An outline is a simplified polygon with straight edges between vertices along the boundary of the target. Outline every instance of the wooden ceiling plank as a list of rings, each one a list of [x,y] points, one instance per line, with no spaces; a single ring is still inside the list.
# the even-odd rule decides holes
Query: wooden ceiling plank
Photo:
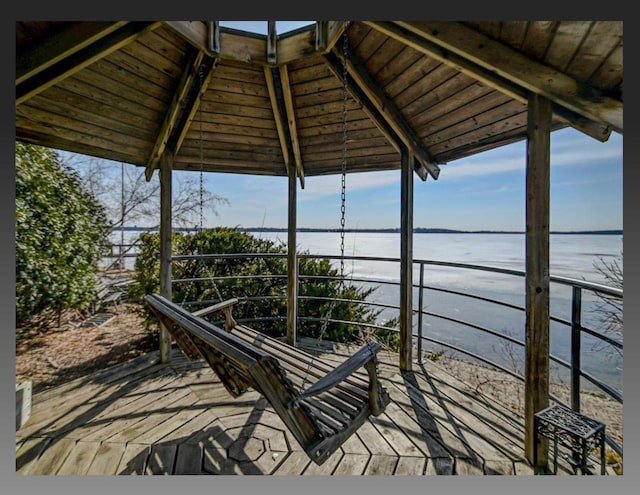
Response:
[[[347,71],[353,80],[390,126],[407,147],[412,151],[416,158],[434,179],[438,178],[440,170],[422,143],[421,139],[408,124],[393,101],[386,96],[369,74],[357,54],[350,53],[347,60]],[[419,173],[421,179],[427,175]]]
[[[622,102],[609,97],[597,89],[584,84],[551,67],[536,61],[509,47],[459,23],[449,22],[407,22],[401,21],[393,24],[459,56],[486,70],[493,71],[501,77],[527,90],[545,97],[553,102],[587,118],[611,127],[618,132],[623,133],[623,107]]]
[[[286,109],[289,131],[296,169],[298,173],[302,189],[304,189],[304,169],[300,149],[300,144],[298,136],[292,92],[288,76],[288,70],[286,65],[284,65],[279,67],[280,78],[285,106]]]
[[[78,51],[67,51],[68,56],[61,59],[56,63],[26,79],[16,85],[16,107],[31,97],[43,91],[97,61],[107,56],[122,47],[132,42],[137,38],[161,25],[161,22],[129,22],[105,36],[101,37],[91,44],[87,44]]]
[[[502,77],[490,70],[477,65],[453,52],[447,50],[414,33],[401,28],[393,23],[364,21],[416,50],[460,70],[461,72],[522,102],[526,102],[528,90]],[[555,114],[566,120],[568,124],[593,138],[603,141],[607,140],[611,130],[611,126],[581,115],[567,108],[561,108],[561,104],[553,103],[553,110]]]
[[[290,158],[284,124],[280,110],[272,70],[271,68],[265,67],[264,69],[265,77],[276,126],[277,132],[286,170],[288,176],[288,171],[290,164]]]
[[[17,50],[16,57],[16,84],[20,84],[27,79],[46,69],[106,36],[125,25],[125,21],[117,22],[89,22],[69,23],[69,26],[62,31],[44,40],[34,47],[29,47],[24,50]]]
[[[186,99],[192,86],[199,83],[198,76],[199,68],[204,56],[203,52],[199,51],[195,53],[192,61],[184,70],[167,111],[162,125],[158,134],[146,167],[145,174],[147,180],[150,180],[154,170],[158,164],[176,124],[180,110]]]

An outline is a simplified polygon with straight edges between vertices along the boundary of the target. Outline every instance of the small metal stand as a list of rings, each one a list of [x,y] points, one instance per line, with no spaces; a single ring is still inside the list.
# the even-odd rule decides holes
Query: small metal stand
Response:
[[[534,466],[537,466],[537,447],[541,436],[551,439],[553,443],[553,474],[557,474],[558,443],[570,451],[566,456],[567,460],[572,466],[576,475],[578,467],[583,474],[591,474],[588,468],[588,455],[596,448],[600,447],[600,460],[601,474],[605,475],[605,425],[562,405],[553,405],[539,412],[534,415]]]

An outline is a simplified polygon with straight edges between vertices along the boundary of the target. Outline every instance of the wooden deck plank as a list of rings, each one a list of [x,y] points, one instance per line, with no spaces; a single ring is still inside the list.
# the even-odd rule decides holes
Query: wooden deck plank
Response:
[[[443,383],[438,385],[436,401],[426,391],[433,387],[419,376],[415,374],[417,388],[413,388],[411,384],[407,385],[409,394],[414,398],[411,405],[415,406],[415,401],[423,400],[434,418],[443,427],[438,429],[441,435],[447,430],[451,433],[448,437],[458,437],[474,454],[481,455],[484,459],[501,460],[516,460],[522,458],[522,452],[514,452],[515,444],[499,434],[489,423],[493,420],[484,417],[479,409],[473,410],[473,401],[467,396],[459,394],[450,385]],[[407,407],[406,399],[398,398],[399,403]],[[504,423],[500,421],[499,428],[503,429]],[[417,391],[421,394],[417,400]]]
[[[384,424],[376,418],[375,422],[385,429],[380,431],[393,445],[400,455],[407,456],[414,456],[422,454],[428,457],[445,457],[452,453],[438,441],[422,430],[418,423],[396,404],[392,402],[387,407],[385,414],[388,419],[388,424]]]
[[[457,458],[455,464],[455,475],[482,475],[484,474],[482,465],[477,459],[461,458]]]
[[[16,464],[15,468],[17,474],[29,474],[29,472],[36,464],[37,459],[45,449],[51,439],[47,438],[35,438],[31,439],[28,439],[22,442],[16,453]]]
[[[200,445],[188,444],[179,444],[177,447],[177,455],[174,470],[174,474],[179,475],[195,475],[206,474],[202,469],[203,457],[202,448]]]
[[[68,455],[56,474],[61,475],[85,475],[95,456],[99,448],[100,444],[97,442],[92,442],[78,441]]]
[[[149,415],[151,410],[169,405],[174,399],[167,389],[163,388],[154,392],[149,392],[140,396],[140,400],[136,400],[115,413],[117,416],[113,418],[105,418],[97,422],[100,427],[90,432],[85,435],[85,440],[102,441],[109,439],[113,442],[119,441],[116,436],[122,432],[142,421]]]
[[[228,458],[227,452],[223,449],[204,447],[203,451],[204,461],[204,469],[208,474],[227,475],[252,475],[265,474],[259,466],[252,462],[239,462],[233,459]]]
[[[401,421],[408,428],[405,433],[413,432],[421,441],[420,445],[422,449],[424,439],[424,447],[431,457],[443,457],[463,453],[474,455],[470,448],[455,435],[450,432],[439,423],[435,416],[439,411],[443,416],[447,414],[438,405],[431,402],[417,389],[407,384],[400,384],[395,380],[389,383],[388,389],[394,401],[394,406],[398,408],[416,424],[415,428],[409,419],[403,416]],[[420,435],[416,427],[423,433]]]
[[[71,439],[61,438],[60,440],[54,440],[48,444],[46,448],[39,457],[37,462],[29,472],[30,475],[39,475],[56,474],[59,468],[61,467],[70,451],[75,447],[76,441]]]
[[[196,416],[187,421],[160,439],[164,443],[198,443],[196,439],[199,435],[203,435],[207,430],[214,422],[219,421],[217,417],[206,410],[202,411]]]
[[[200,402],[193,402],[190,404],[185,404],[183,408],[177,411],[169,412],[163,414],[164,419],[154,426],[147,424],[148,429],[145,433],[133,440],[138,443],[148,443],[150,444],[159,442],[193,418],[202,413],[204,409]],[[196,397],[188,396],[194,399]],[[178,405],[174,404],[174,407]]]
[[[150,444],[154,444],[159,437],[164,435],[165,430],[158,431],[156,427],[160,426],[173,416],[180,412],[185,408],[192,406],[195,402],[195,397],[187,391],[179,390],[177,393],[175,400],[152,411],[145,418],[110,438],[109,441],[118,442],[127,442],[131,441],[135,443]]]
[[[289,454],[273,473],[275,475],[290,476],[288,475],[296,476],[302,474],[305,470],[305,469],[311,462],[305,452],[301,450],[293,450]]]
[[[515,472],[514,463],[510,461],[498,461],[489,459],[485,463],[484,467],[484,471],[486,475],[512,475],[516,474]]]
[[[399,458],[396,456],[372,455],[363,474],[366,475],[378,475],[389,476],[394,473]]]
[[[361,454],[344,454],[341,459],[333,474],[336,475],[362,475],[369,461],[370,457],[369,455]]]
[[[394,475],[407,476],[419,476],[424,475],[425,471],[426,459],[423,457],[399,457],[397,465],[395,470]]]
[[[449,475],[454,474],[454,468],[455,460],[449,456],[444,458],[436,458],[428,459],[425,474],[428,475]]]
[[[371,454],[384,455],[397,455],[397,453],[377,428],[376,429],[370,421],[366,421],[357,431],[356,434],[358,437],[367,448]]]
[[[331,475],[340,461],[344,454],[344,453],[341,449],[337,449],[329,458],[327,458],[322,465],[318,465],[313,462],[309,463],[303,474],[307,476],[322,476]]]
[[[351,435],[341,446],[342,450],[346,453],[355,454],[370,454],[369,450],[362,440],[356,435]]]
[[[126,445],[125,443],[115,443],[103,442],[98,449],[94,458],[86,473],[88,475],[108,475],[108,476],[117,474],[117,468],[122,458],[125,451]]]
[[[126,446],[123,454],[116,470],[116,474],[121,475],[141,475],[145,473],[146,466],[151,450],[151,446],[129,443]]]
[[[167,376],[159,375],[157,381],[153,380],[147,386],[137,390],[129,387],[125,387],[134,400],[130,400],[128,395],[113,396],[111,401],[105,401],[98,403],[85,402],[61,411],[52,412],[48,418],[25,429],[23,434],[28,435],[36,433],[58,433],[74,431],[81,436],[75,438],[86,440],[93,439],[89,431],[91,428],[90,424],[93,420],[100,429],[110,415],[120,416],[141,407],[150,397],[167,394],[169,392],[163,387],[175,380],[175,376]],[[154,385],[161,390],[152,392]],[[83,427],[83,432],[77,429]]]
[[[151,450],[145,470],[145,474],[150,475],[172,475],[175,461],[177,445],[165,445],[161,444],[151,446]]]

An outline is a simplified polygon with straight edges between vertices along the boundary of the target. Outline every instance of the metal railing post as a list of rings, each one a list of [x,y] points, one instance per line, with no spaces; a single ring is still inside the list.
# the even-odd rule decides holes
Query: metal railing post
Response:
[[[581,367],[581,301],[582,289],[573,285],[572,290],[571,332],[571,406],[574,411],[580,412],[580,389]]]
[[[417,364],[421,365],[425,362],[423,360],[422,349],[423,325],[423,319],[424,277],[424,263],[420,261],[419,295],[418,310],[418,328],[417,351]]]

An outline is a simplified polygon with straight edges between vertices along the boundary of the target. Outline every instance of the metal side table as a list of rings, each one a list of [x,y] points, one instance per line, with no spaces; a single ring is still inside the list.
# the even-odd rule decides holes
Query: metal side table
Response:
[[[588,456],[596,448],[600,447],[600,462],[601,474],[605,475],[605,425],[562,405],[553,405],[539,412],[534,415],[534,466],[537,466],[537,448],[541,435],[553,441],[553,473],[557,475],[558,444],[570,450],[566,457],[568,462],[572,465],[575,473],[580,469],[583,474],[590,474],[588,468]]]

